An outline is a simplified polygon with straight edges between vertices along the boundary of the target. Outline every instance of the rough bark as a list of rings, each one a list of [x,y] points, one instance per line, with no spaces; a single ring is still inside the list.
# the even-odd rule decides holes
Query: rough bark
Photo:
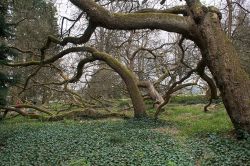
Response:
[[[237,53],[231,42],[223,31],[221,27],[219,18],[216,13],[209,12],[204,14],[202,22],[198,25],[198,29],[199,35],[197,35],[198,41],[196,41],[197,45],[200,47],[202,54],[206,61],[207,65],[211,72],[221,93],[222,98],[228,114],[235,128],[240,135],[245,132],[250,133],[250,81],[249,77],[245,71],[241,68],[240,61],[237,55]]]
[[[205,23],[206,27],[203,28],[204,36],[207,41],[207,51],[203,51],[206,57],[208,62],[208,66],[213,75],[220,90],[223,101],[229,115],[236,129],[246,131],[250,134],[250,81],[248,76],[245,72],[241,67],[237,54],[231,43],[217,23],[213,23],[214,20],[211,20],[211,16],[207,16]]]

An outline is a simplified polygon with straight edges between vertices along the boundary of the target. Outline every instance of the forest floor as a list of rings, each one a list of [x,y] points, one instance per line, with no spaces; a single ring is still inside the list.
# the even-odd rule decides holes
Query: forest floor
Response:
[[[159,121],[155,121],[151,119],[136,120],[132,119],[125,120],[123,119],[87,120],[65,120],[57,122],[46,122],[18,117],[0,122],[0,166],[31,165],[41,166],[54,165],[86,166],[90,165],[97,166],[101,165],[106,166],[116,165],[119,166],[125,165],[144,166],[177,166],[181,165],[186,166],[190,165],[233,166],[250,166],[250,139],[240,141],[235,139],[232,125],[222,105],[219,104],[210,109],[210,112],[204,114],[202,104],[183,105],[177,104],[170,104],[161,116]],[[153,114],[153,110],[148,110],[149,114]]]

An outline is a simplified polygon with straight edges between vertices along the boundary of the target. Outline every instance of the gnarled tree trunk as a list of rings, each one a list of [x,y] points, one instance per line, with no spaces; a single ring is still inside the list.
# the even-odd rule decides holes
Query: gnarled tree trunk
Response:
[[[228,114],[229,115],[234,126],[238,133],[242,136],[242,132],[250,133],[250,81],[249,77],[245,71],[241,68],[240,61],[237,55],[237,53],[231,42],[223,31],[221,27],[219,18],[217,14],[213,12],[204,13],[200,22],[201,23],[197,23],[197,31],[198,33],[196,43],[200,48],[203,56],[212,74],[221,93],[222,99]]]
[[[202,31],[206,41],[207,50],[202,51],[207,60],[209,68],[213,75],[220,90],[223,102],[230,117],[236,129],[239,131],[241,130],[250,133],[250,81],[248,76],[245,71],[241,68],[240,63],[236,51],[229,40],[225,34],[221,29],[219,25],[212,20],[211,16],[207,16]]]

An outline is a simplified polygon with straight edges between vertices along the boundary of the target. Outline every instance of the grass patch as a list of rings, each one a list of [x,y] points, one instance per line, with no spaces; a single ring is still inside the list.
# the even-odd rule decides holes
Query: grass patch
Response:
[[[174,123],[178,128],[180,131],[180,135],[183,136],[192,136],[196,134],[218,133],[224,133],[233,130],[233,127],[231,122],[225,110],[222,105],[218,105],[206,113],[203,110],[203,105],[175,105],[169,104],[171,105],[168,105],[165,111],[161,116],[161,118],[166,120],[166,121]]]

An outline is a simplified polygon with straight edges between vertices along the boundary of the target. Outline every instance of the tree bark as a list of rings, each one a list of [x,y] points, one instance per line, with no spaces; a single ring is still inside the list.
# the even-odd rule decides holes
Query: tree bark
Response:
[[[241,68],[240,61],[238,57],[237,53],[231,42],[221,28],[220,21],[217,14],[208,12],[204,17],[203,23],[199,27],[200,34],[199,37],[199,42],[197,42],[201,50],[203,57],[206,59],[207,65],[215,79],[217,85],[220,90],[223,102],[234,126],[237,132],[241,135],[246,132],[250,134],[250,81],[249,77],[245,71]]]

